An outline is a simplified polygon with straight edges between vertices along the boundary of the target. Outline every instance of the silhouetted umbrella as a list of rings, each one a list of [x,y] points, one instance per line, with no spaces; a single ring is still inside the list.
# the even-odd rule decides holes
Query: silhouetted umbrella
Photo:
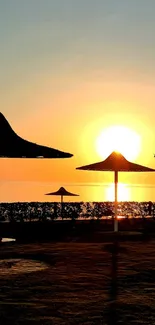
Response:
[[[77,169],[83,170],[98,171],[114,171],[115,194],[115,209],[114,228],[114,232],[118,231],[117,211],[117,203],[118,205],[117,198],[117,194],[118,176],[118,172],[151,172],[155,171],[155,169],[150,168],[133,163],[129,162],[122,154],[116,152],[112,152],[105,160],[100,162],[76,168]]]
[[[61,217],[62,215],[62,210],[63,200],[63,196],[80,196],[77,194],[75,194],[67,191],[64,187],[60,187],[58,191],[45,194],[45,195],[60,196],[61,198]]]
[[[72,154],[60,151],[59,150],[33,143],[23,139],[15,133],[6,119],[2,113],[0,111],[0,157],[15,158],[68,158],[73,156]]]
[[[117,210],[117,194],[118,176],[118,172],[151,172],[155,171],[154,169],[143,166],[133,163],[130,162],[124,158],[122,154],[114,152],[113,152],[103,161],[96,163],[80,167],[76,169],[95,171],[112,171],[114,172],[115,194],[115,212],[114,227],[114,231],[117,232],[118,231]],[[118,238],[114,236],[114,241],[112,247],[112,275],[110,293],[110,300],[111,300],[109,316],[109,324],[117,324],[117,314],[116,310],[117,288],[117,266],[118,260],[117,262],[119,248],[118,245]]]

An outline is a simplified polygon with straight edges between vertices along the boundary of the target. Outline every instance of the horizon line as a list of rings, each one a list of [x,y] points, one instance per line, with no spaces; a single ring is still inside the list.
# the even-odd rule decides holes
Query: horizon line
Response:
[[[7,183],[27,184],[46,186],[61,185],[62,186],[81,187],[107,187],[112,186],[115,184],[112,182],[91,182],[78,182],[74,183],[70,182],[69,183],[65,182],[60,182],[40,181],[30,181],[18,180],[20,181],[12,180],[0,180],[0,185]],[[122,184],[129,188],[135,187],[144,188],[155,188],[155,184],[143,184],[145,183],[130,184],[123,182],[118,183],[121,184]]]

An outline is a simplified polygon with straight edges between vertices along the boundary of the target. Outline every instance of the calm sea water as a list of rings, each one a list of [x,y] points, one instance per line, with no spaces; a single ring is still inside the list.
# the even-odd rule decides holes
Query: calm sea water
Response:
[[[96,201],[100,202],[105,201],[113,201],[114,197],[114,185],[111,183],[70,183],[32,182],[3,181],[1,181],[0,184],[1,189],[0,200],[2,202],[28,202],[37,201],[41,202],[48,201],[52,201],[59,202],[61,197],[53,196],[45,196],[45,193],[49,192],[56,191],[63,185],[67,190],[71,192],[80,195],[76,197],[67,197],[63,200],[67,202],[75,201],[73,202],[84,201]],[[118,190],[118,197],[119,201],[155,201],[155,186],[150,184],[130,184],[120,183]]]

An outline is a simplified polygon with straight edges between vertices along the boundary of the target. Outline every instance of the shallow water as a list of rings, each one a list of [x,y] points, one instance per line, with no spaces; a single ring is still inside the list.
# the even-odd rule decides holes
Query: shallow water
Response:
[[[16,240],[17,239],[11,238],[2,238],[1,242],[15,242]]]
[[[49,267],[45,263],[38,261],[29,260],[25,259],[2,259],[4,260],[0,260],[0,278],[1,276],[10,275],[14,275],[24,273],[29,273],[34,272],[41,271]]]

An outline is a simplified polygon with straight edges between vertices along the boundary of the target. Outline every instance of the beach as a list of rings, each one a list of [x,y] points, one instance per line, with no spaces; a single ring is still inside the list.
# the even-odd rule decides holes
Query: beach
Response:
[[[107,251],[106,244],[100,243],[39,243],[21,245],[17,244],[0,246],[0,256],[1,260],[11,259],[31,261],[39,261],[47,267],[39,270],[36,266],[36,271],[28,272],[26,267],[21,272],[15,272],[15,265],[8,270],[6,266],[7,274],[0,272],[0,305],[1,323],[12,324],[64,324],[68,325],[79,324],[91,325],[96,324],[110,324],[109,315],[111,304],[109,300],[111,281],[111,254]],[[116,304],[116,312],[119,324],[153,324],[155,321],[155,288],[154,284],[155,272],[155,264],[154,249],[155,241],[145,242],[140,241],[136,242],[133,241],[121,243],[122,251],[118,256],[118,294]]]

